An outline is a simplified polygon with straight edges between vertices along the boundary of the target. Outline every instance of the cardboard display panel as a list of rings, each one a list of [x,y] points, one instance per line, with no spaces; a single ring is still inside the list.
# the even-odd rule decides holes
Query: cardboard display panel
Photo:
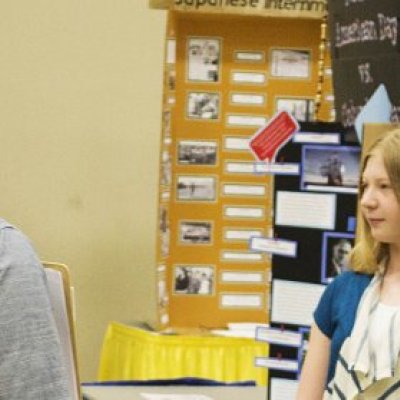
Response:
[[[302,123],[299,138],[290,142],[280,151],[279,156],[284,162],[301,164],[301,173],[295,176],[276,176],[274,187],[275,208],[274,229],[275,239],[296,243],[296,256],[273,255],[272,264],[272,286],[270,303],[271,327],[278,331],[277,336],[289,332],[301,334],[301,341],[295,345],[276,342],[270,344],[269,359],[286,360],[272,366],[269,371],[269,392],[273,399],[273,381],[282,380],[282,390],[290,391],[300,375],[308,343],[308,337],[314,309],[325,287],[337,274],[346,269],[345,255],[349,253],[355,241],[357,192],[361,149],[338,123]],[[294,364],[289,369],[289,363]]]
[[[273,176],[255,172],[255,160],[248,147],[251,136],[279,110],[286,109],[301,121],[313,120],[313,108],[317,85],[320,37],[320,21],[270,19],[267,24],[264,18],[257,17],[169,12],[166,42],[161,155],[160,165],[159,231],[157,248],[160,325],[164,327],[213,328],[226,327],[229,322],[268,322],[270,255],[248,249],[251,236],[270,236],[272,231],[273,197]],[[331,100],[321,102],[320,117],[329,120]]]

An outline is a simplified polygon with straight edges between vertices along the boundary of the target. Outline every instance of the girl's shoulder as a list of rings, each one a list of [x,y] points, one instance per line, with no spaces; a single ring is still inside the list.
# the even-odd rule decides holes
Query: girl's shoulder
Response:
[[[352,271],[346,271],[341,274],[334,279],[331,283],[327,289],[327,292],[329,288],[329,290],[336,303],[346,303],[349,301],[354,302],[352,301],[358,302],[361,296],[370,283],[374,275],[365,274]]]
[[[334,286],[338,286],[355,285],[353,284],[364,286],[364,285],[368,285],[373,277],[373,275],[356,272],[350,270],[342,273],[335,278],[332,283],[336,285]]]

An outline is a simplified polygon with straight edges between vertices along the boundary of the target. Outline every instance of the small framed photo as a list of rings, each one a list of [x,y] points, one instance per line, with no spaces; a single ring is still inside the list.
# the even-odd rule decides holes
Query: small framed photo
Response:
[[[175,91],[176,85],[176,72],[174,68],[171,68],[167,70],[167,86],[170,91]]]
[[[304,79],[310,78],[311,72],[311,51],[304,49],[273,49],[271,52],[271,76],[281,78]]]
[[[162,257],[166,257],[169,255],[170,243],[170,231],[168,213],[167,209],[165,207],[161,207],[159,214],[159,223],[160,253]]]
[[[311,191],[324,191],[342,193],[358,193],[360,148],[358,147],[344,146],[306,145],[302,147],[302,166],[301,189]]]
[[[178,164],[185,165],[192,165],[215,166],[217,162],[217,156],[218,146],[216,141],[197,141],[181,140],[178,144]]]
[[[164,111],[163,112],[163,132],[166,138],[171,136],[171,112],[170,110],[166,110]]]
[[[195,265],[174,265],[173,282],[174,294],[189,295],[211,295],[214,293],[215,269],[213,265]]]
[[[216,200],[216,178],[212,176],[194,176],[182,175],[177,177],[177,200],[182,201],[212,201]]]
[[[194,37],[187,40],[187,73],[188,81],[209,82],[218,82],[220,79],[220,40],[216,38],[206,37]]]
[[[321,281],[324,283],[328,283],[333,280],[336,276],[349,269],[348,258],[354,245],[354,234],[346,233],[328,232],[324,232],[323,237],[321,267]]]
[[[279,112],[285,110],[289,112],[297,121],[304,122],[314,121],[314,100],[310,99],[300,98],[283,98],[278,97],[276,101],[276,112]]]
[[[199,221],[188,220],[184,221],[180,221],[179,226],[179,242],[183,244],[192,245],[208,245],[212,243],[212,233],[213,225],[211,221]]]
[[[165,207],[161,207],[159,213],[159,229],[160,233],[166,233],[169,228],[169,224],[168,211]]]
[[[172,164],[170,154],[167,150],[162,152],[161,163],[161,168],[160,181],[161,185],[165,186],[169,186],[171,184],[172,174]]]
[[[219,120],[219,103],[220,105],[219,93],[211,92],[189,92],[187,99],[187,116],[189,119],[208,120]]]
[[[302,341],[301,345],[298,349],[298,367],[299,365],[297,376],[298,380],[300,377],[302,368],[304,364],[306,354],[307,354],[309,344],[310,336],[310,328],[302,327],[298,329],[300,330],[299,331],[302,335]]]

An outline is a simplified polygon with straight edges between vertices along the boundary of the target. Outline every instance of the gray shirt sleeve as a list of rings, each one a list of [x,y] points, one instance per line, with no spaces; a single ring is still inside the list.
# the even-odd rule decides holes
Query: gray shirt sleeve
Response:
[[[0,228],[0,400],[69,400],[73,398],[68,387],[66,371],[62,355],[58,333],[54,320],[50,303],[44,270],[28,240],[23,234],[11,226],[2,224]]]

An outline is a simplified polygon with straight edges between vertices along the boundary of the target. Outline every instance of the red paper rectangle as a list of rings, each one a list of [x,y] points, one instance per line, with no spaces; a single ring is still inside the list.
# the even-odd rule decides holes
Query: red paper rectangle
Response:
[[[252,138],[249,144],[251,149],[258,159],[262,161],[267,161],[271,162],[275,160],[276,153],[291,137],[295,132],[299,130],[299,126],[296,120],[286,111],[281,111],[274,118],[269,121],[267,125],[259,129]]]

